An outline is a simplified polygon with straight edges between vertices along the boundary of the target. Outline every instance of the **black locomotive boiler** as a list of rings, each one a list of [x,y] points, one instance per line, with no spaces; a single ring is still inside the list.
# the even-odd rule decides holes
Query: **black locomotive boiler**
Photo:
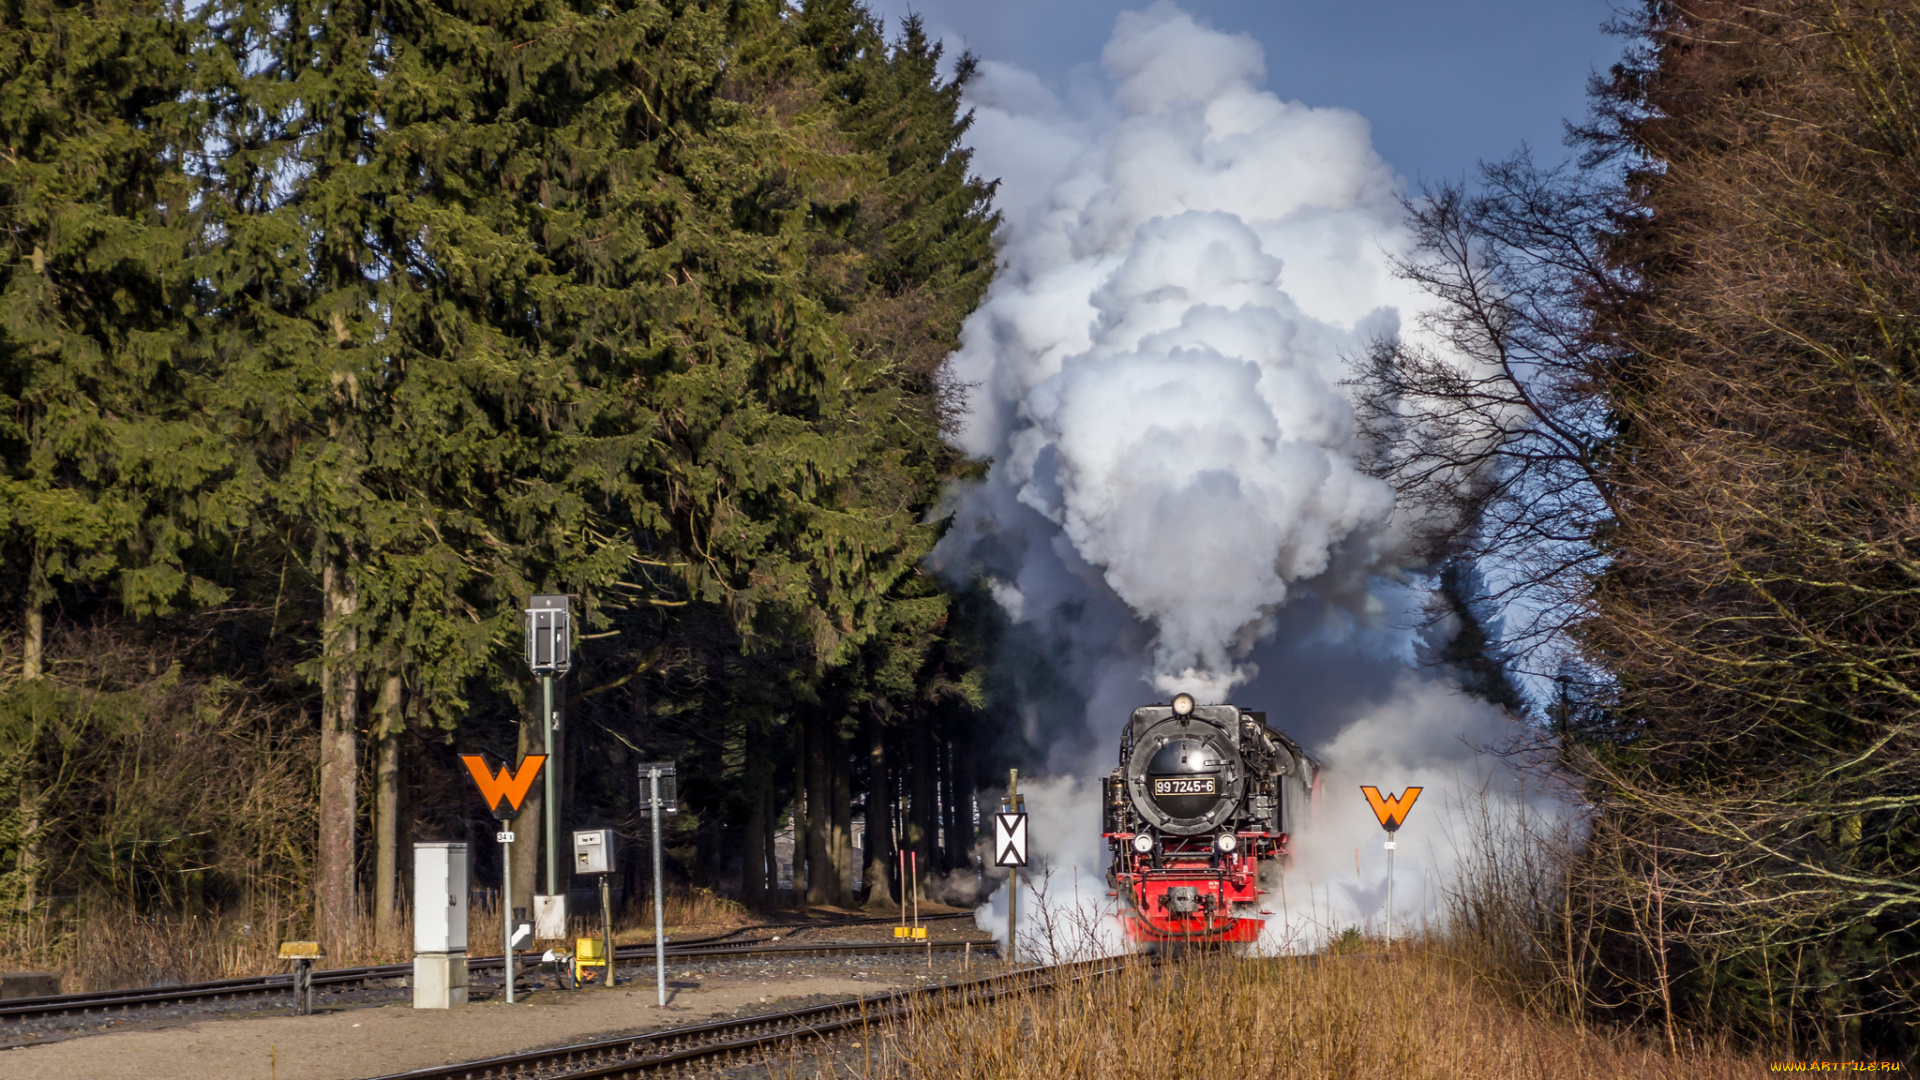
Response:
[[[1126,933],[1137,942],[1250,942],[1261,929],[1263,875],[1269,883],[1290,858],[1293,837],[1308,819],[1319,795],[1320,764],[1293,740],[1266,724],[1264,714],[1227,704],[1200,704],[1183,692],[1168,703],[1135,708],[1120,739],[1119,766],[1103,782],[1103,834],[1112,851],[1108,885],[1122,901]]]

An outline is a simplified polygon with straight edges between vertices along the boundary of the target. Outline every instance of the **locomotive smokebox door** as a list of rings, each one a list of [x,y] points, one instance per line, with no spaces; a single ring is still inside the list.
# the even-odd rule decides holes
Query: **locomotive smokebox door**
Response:
[[[1165,706],[1140,708],[1129,723],[1133,749],[1122,769],[1132,812],[1159,833],[1177,836],[1207,836],[1228,825],[1237,813],[1248,782],[1238,747],[1240,711],[1232,706],[1202,705],[1185,717],[1173,716]]]
[[[1197,738],[1181,738],[1168,742],[1155,753],[1148,766],[1153,801],[1170,817],[1186,819],[1203,817],[1216,806],[1220,792],[1219,769],[1225,762],[1220,759],[1220,752],[1208,742]]]

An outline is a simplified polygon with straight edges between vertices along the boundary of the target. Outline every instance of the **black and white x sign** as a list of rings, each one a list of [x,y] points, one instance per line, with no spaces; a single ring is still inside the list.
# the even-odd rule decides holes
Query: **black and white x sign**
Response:
[[[1028,815],[1024,813],[995,813],[994,818],[994,835],[995,865],[1003,867],[1026,867],[1028,863]]]

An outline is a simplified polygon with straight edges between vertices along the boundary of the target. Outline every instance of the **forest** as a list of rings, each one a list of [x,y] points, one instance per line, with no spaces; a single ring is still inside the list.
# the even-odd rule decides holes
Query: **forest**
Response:
[[[675,883],[719,890],[750,908],[895,903],[900,849],[913,852],[928,895],[969,900],[976,814],[1026,755],[1005,617],[985,586],[939,580],[924,563],[947,524],[949,486],[983,474],[951,445],[960,394],[940,369],[995,271],[993,183],[972,173],[964,91],[977,69],[908,19],[889,33],[856,0],[202,0],[8,0],[0,9],[0,850],[0,931],[10,955],[65,965],[130,924],[376,942],[400,931],[411,842],[472,841],[480,885],[500,880],[492,823],[457,755],[512,761],[541,743],[541,692],[521,653],[525,605],[535,593],[572,597],[574,666],[558,687],[560,807],[532,798],[520,827],[615,828],[638,860],[637,763],[676,760],[682,801],[667,843]],[[1458,883],[1451,910],[1480,943],[1478,974],[1545,1012],[1651,1032],[1671,1050],[1698,1031],[1852,1057],[1920,1047],[1920,53],[1920,11],[1888,0],[1638,0],[1618,12],[1622,60],[1596,77],[1563,165],[1525,153],[1407,195],[1407,276],[1432,299],[1419,333],[1374,344],[1350,384],[1373,471],[1393,484],[1443,611],[1466,626],[1436,659],[1527,723],[1518,748],[1577,808],[1567,832],[1503,836],[1523,855]],[[793,829],[791,892],[783,891],[774,846]],[[534,879],[537,848],[517,844],[515,881]]]
[[[936,370],[992,273],[990,185],[970,176],[959,97],[973,61],[950,62],[911,19],[890,38],[852,1],[705,3],[89,3],[31,1],[4,9],[0,93],[0,559],[9,614],[0,695],[0,908],[13,945],[57,959],[133,914],[139,922],[317,936],[340,951],[401,927],[411,841],[474,840],[477,884],[499,884],[493,824],[456,755],[512,761],[541,741],[539,689],[522,655],[524,607],[537,592],[572,596],[575,666],[558,687],[561,825],[638,836],[636,762],[678,760],[682,812],[668,820],[671,873],[683,885],[720,886],[756,908],[779,902],[774,833],[799,818],[793,901],[847,905],[896,895],[896,836],[937,892],[944,870],[971,865],[972,800],[991,745],[983,652],[992,609],[935,581],[919,563],[939,535],[941,484],[971,469],[940,438],[952,409]],[[518,843],[515,881],[532,882],[536,845]],[[539,833],[538,786],[518,826]],[[876,823],[854,849],[853,817]]]
[[[1473,182],[1430,187],[1407,205],[1420,247],[1400,268],[1436,301],[1424,327],[1434,346],[1383,341],[1365,361],[1360,402],[1380,473],[1440,527],[1423,536],[1431,561],[1481,570],[1506,623],[1505,661],[1552,687],[1534,707],[1530,753],[1579,811],[1569,832],[1520,827],[1503,835],[1529,856],[1487,871],[1461,895],[1468,920],[1503,941],[1498,966],[1519,995],[1574,1018],[1649,1024],[1670,1048],[1703,1031],[1843,1058],[1911,1056],[1920,1029],[1920,511],[1920,11],[1871,0],[1645,0],[1620,15],[1624,59],[1591,82],[1591,114],[1569,131],[1574,160],[1542,166],[1528,153],[1485,166]]]

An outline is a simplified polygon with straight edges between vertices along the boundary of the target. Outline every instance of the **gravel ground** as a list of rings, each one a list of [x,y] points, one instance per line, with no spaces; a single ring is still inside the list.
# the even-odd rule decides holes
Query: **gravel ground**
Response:
[[[672,1004],[665,1011],[655,1005],[651,988],[536,994],[512,1007],[495,1000],[447,1011],[419,1011],[397,1004],[351,1008],[313,1015],[202,1022],[153,1030],[125,1031],[0,1052],[0,1078],[7,1080],[292,1080],[351,1080],[701,1022],[731,1015],[776,1011],[805,1002],[833,1000],[890,988],[883,979],[801,976],[778,979],[703,980],[700,986],[676,985]]]

